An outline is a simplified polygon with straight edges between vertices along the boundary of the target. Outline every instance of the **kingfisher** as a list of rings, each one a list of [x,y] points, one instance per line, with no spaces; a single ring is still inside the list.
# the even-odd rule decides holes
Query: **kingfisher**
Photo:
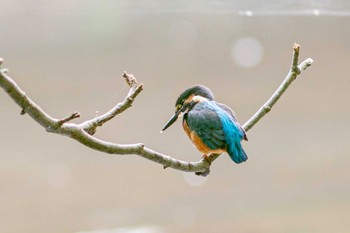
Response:
[[[213,93],[209,88],[202,85],[195,85],[185,90],[177,99],[175,105],[175,114],[171,117],[162,130],[162,132],[172,125],[178,118],[182,116],[182,125],[184,130],[196,148],[203,154],[203,158],[207,158],[210,154],[221,154],[226,152],[235,163],[239,164],[247,160],[248,158],[241,144],[242,139],[248,140],[245,131],[236,119],[235,115],[231,108],[221,103],[215,101]]]

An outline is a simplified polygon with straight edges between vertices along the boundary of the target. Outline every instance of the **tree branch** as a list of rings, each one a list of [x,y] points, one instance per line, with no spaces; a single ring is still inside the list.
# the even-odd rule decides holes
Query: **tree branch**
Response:
[[[130,107],[137,96],[143,89],[143,84],[138,82],[133,75],[128,74],[124,72],[123,76],[130,88],[128,93],[124,100],[116,105],[109,111],[102,115],[86,121],[80,124],[71,123],[70,121],[81,116],[77,111],[62,119],[57,119],[52,117],[46,113],[36,104],[26,94],[9,76],[6,69],[0,68],[0,85],[8,94],[22,109],[21,114],[27,113],[29,115],[49,132],[65,135],[95,150],[111,154],[135,154],[155,162],[163,165],[164,169],[168,167],[187,172],[194,172],[198,175],[205,176],[209,174],[211,164],[220,154],[213,154],[197,162],[188,162],[176,159],[170,156],[162,154],[144,146],[142,143],[134,144],[117,144],[101,140],[93,136],[97,128],[124,111]],[[285,79],[280,86],[271,97],[242,127],[248,132],[274,105],[289,86],[303,70],[312,64],[313,60],[309,58],[304,61],[298,66],[298,61],[300,46],[295,44],[293,48],[293,56],[291,68]],[[4,61],[0,58],[0,67]]]
[[[134,100],[137,96],[143,89],[143,85],[142,83],[138,83],[136,79],[132,74],[128,74],[125,72],[122,74],[130,88],[129,92],[128,93],[123,102],[120,103],[116,105],[116,106],[106,113],[100,116],[98,116],[93,119],[84,122],[79,126],[81,127],[87,132],[92,135],[96,132],[97,127],[102,125],[127,109],[131,106]]]
[[[289,72],[286,77],[282,83],[275,92],[268,100],[243,126],[243,128],[247,131],[251,129],[264,115],[268,113],[283,94],[294,80],[295,80],[300,73],[313,63],[313,59],[309,58],[304,61],[298,66],[298,59],[299,55],[300,45],[295,43],[293,49],[293,55],[292,64]]]

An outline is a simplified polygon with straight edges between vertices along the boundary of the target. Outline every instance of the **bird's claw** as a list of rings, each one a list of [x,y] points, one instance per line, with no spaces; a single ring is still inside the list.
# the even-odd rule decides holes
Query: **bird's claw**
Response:
[[[206,177],[207,176],[210,174],[210,169],[207,170],[202,172],[195,172],[195,175],[200,176]]]

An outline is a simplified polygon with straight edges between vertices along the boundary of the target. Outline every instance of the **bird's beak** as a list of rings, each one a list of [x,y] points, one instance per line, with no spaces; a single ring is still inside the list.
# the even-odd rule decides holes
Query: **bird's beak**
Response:
[[[169,127],[177,120],[179,115],[180,115],[181,111],[181,109],[177,111],[169,120],[166,124],[161,131],[161,133]]]

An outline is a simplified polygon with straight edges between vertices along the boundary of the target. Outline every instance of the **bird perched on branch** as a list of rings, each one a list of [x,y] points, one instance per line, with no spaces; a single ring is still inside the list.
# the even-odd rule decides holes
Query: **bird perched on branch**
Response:
[[[210,89],[201,85],[196,85],[185,90],[178,98],[175,105],[175,113],[165,125],[161,132],[165,130],[177,120],[179,116],[183,117],[182,125],[187,135],[198,150],[203,153],[204,158],[211,154],[219,154],[227,152],[232,160],[236,163],[240,163],[246,161],[248,158],[242,147],[241,142],[243,139],[248,140],[244,130],[236,119],[233,112],[229,107],[214,100],[214,96]]]

